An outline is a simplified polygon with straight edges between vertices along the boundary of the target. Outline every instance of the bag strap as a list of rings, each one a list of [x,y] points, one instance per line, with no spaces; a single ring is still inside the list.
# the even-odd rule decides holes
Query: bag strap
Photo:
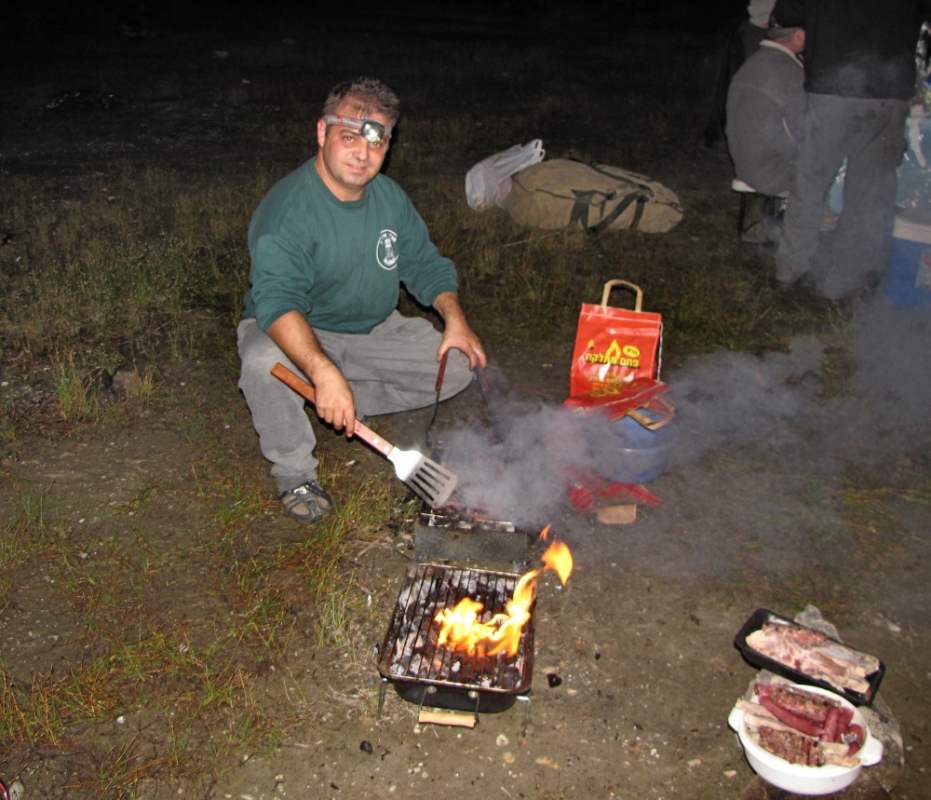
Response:
[[[607,169],[604,169],[597,164],[590,162],[584,162],[592,169],[601,174],[616,180],[622,180],[634,185],[647,192],[652,193],[652,189],[649,182],[649,179],[644,176],[629,172],[625,170],[621,170],[622,174],[618,174]]]
[[[605,217],[589,229],[593,233],[598,234],[613,223],[628,207],[636,199],[637,205],[630,227],[633,231],[636,229],[643,215],[645,205],[649,198],[641,192],[637,191],[628,195]]]
[[[598,234],[609,226],[636,200],[637,206],[630,228],[636,229],[643,215],[645,205],[649,198],[641,192],[637,191],[632,192],[622,199],[610,213],[594,225],[590,226],[588,222],[589,209],[594,203],[595,196],[598,195],[604,198],[601,205],[614,198],[614,193],[609,194],[596,190],[580,190],[572,189],[575,199],[570,215],[569,228],[577,222],[585,229],[592,233]]]
[[[646,176],[642,175],[618,168],[604,168],[608,165],[600,165],[594,162],[576,158],[568,159],[573,162],[583,164],[597,173],[618,181],[623,181],[636,187],[644,192],[649,198],[655,194],[650,178]]]
[[[610,293],[613,288],[619,285],[627,287],[634,291],[636,295],[636,299],[634,312],[642,312],[642,305],[643,293],[640,287],[630,282],[620,279],[613,279],[605,283],[601,303],[601,307],[607,307]]]
[[[594,203],[594,199],[596,194],[604,196],[604,203],[610,198],[602,192],[595,190],[580,190],[572,189],[575,200],[571,211],[568,226],[572,227],[575,222],[579,223],[583,229],[589,229],[588,218],[589,207]]]

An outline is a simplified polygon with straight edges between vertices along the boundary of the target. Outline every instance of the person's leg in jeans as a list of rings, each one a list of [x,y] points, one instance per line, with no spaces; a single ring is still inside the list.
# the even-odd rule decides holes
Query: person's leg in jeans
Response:
[[[431,405],[437,396],[435,387],[439,366],[436,356],[442,336],[427,319],[416,317],[405,317],[396,312],[366,335],[343,334],[315,331],[322,347],[338,365],[353,390],[358,413],[369,416],[410,410]],[[473,379],[467,362],[456,349],[449,354],[440,400],[445,400],[464,390]]]
[[[843,99],[827,95],[809,94],[799,127],[799,150],[784,219],[783,231],[776,254],[776,278],[787,286],[811,271],[820,240],[821,228],[828,194],[845,156],[846,120]]]
[[[845,179],[843,209],[835,234],[831,264],[821,287],[823,295],[830,299],[839,299],[857,291],[867,284],[871,276],[882,274],[889,262],[894,221],[894,206],[897,187],[897,170],[904,152],[904,133],[907,105],[904,101],[864,99],[846,101],[855,109],[848,121],[848,161]]]
[[[318,461],[313,455],[316,439],[310,422],[304,409],[305,403],[303,398],[271,374],[272,367],[279,362],[299,375],[304,376],[265,333],[260,330],[254,319],[242,320],[237,329],[239,350],[242,365],[239,385],[250,409],[263,456],[272,464],[271,471],[280,492],[285,492],[305,482],[317,480]]]
[[[341,370],[353,390],[358,415],[374,415],[403,411],[430,405],[436,398],[435,385],[439,367],[436,356],[442,335],[424,318],[405,318],[396,312],[369,334],[346,334],[315,330],[319,343]],[[271,472],[281,494],[317,479],[318,461],[313,453],[316,440],[303,398],[271,374],[272,367],[278,362],[305,378],[268,336],[260,330],[254,320],[242,320],[238,328],[239,349],[242,366],[240,385],[250,409],[263,456],[272,463]],[[445,400],[465,389],[473,379],[467,363],[455,349],[450,353],[442,387],[441,399]]]

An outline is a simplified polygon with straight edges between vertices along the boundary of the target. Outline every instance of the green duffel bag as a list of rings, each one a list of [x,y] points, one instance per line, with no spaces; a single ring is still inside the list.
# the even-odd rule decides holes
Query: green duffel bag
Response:
[[[677,195],[662,184],[639,174],[608,165],[589,165],[578,161],[553,159],[527,167],[512,176],[512,187],[502,204],[518,224],[549,229],[577,226],[596,232],[609,228],[620,229],[629,228],[647,232],[664,232],[670,230],[682,219],[683,214]]]

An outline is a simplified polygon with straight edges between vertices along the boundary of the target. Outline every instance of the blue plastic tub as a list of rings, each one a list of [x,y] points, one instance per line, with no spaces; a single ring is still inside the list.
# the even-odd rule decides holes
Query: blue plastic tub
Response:
[[[591,443],[591,449],[596,460],[595,467],[602,476],[618,482],[636,484],[652,481],[663,473],[678,437],[675,419],[654,431],[648,429],[632,418],[625,416],[612,423],[610,435],[601,437]],[[661,415],[646,410],[645,415],[656,421]]]

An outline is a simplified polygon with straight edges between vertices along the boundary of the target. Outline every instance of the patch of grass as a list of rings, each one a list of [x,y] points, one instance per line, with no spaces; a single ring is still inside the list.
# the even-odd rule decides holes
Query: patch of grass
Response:
[[[23,744],[69,749],[79,742],[85,766],[78,770],[70,788],[101,798],[133,797],[142,782],[219,770],[236,754],[274,746],[293,722],[290,709],[272,709],[258,689],[269,669],[285,659],[299,614],[319,620],[313,627],[327,643],[342,647],[356,636],[354,599],[339,565],[350,542],[375,540],[398,510],[391,483],[357,479],[350,464],[324,458],[323,476],[342,501],[338,512],[324,524],[308,528],[302,538],[264,545],[254,538],[255,524],[262,524],[269,501],[255,471],[230,469],[238,463],[227,441],[217,432],[199,467],[197,480],[184,488],[144,485],[132,498],[114,506],[113,520],[130,517],[140,526],[178,502],[201,504],[209,526],[199,547],[155,548],[143,533],[95,541],[71,536],[48,522],[42,494],[22,492],[0,534],[0,568],[3,610],[26,566],[42,557],[49,580],[47,595],[62,619],[73,620],[81,633],[74,645],[78,657],[23,678],[10,662],[0,663],[0,752]],[[125,734],[100,749],[92,732],[111,728],[125,723]],[[223,410],[206,414],[198,430],[222,430]],[[163,601],[166,592],[173,600],[168,608]]]
[[[121,366],[112,378],[106,368],[90,368],[78,366],[76,354],[72,351],[61,360],[53,361],[54,387],[57,400],[57,413],[59,418],[73,428],[86,423],[101,426],[126,426],[130,417],[129,404],[137,405],[141,411],[155,406],[157,401],[157,388],[152,368],[147,366],[141,371],[136,367],[131,371]],[[93,363],[97,358],[97,354],[91,352],[84,360]],[[119,378],[123,384],[117,389],[116,384]]]
[[[198,305],[237,310],[246,283],[247,259],[242,236],[262,190],[221,184],[191,187],[179,177],[149,167],[138,174],[126,166],[110,174],[74,181],[63,187],[56,181],[7,175],[0,184],[0,207],[8,210],[6,223],[18,232],[14,246],[0,249],[0,320],[0,338],[3,348],[26,349],[34,353],[52,350],[66,351],[75,341],[133,339],[174,324],[185,311]]]
[[[114,512],[118,514],[133,514],[140,511],[150,504],[158,494],[159,490],[158,484],[151,484],[143,487],[132,500],[124,502],[118,503],[114,506]]]
[[[17,437],[17,428],[15,420],[12,414],[5,413],[5,410],[0,410],[0,442],[7,443],[11,443],[15,441]]]
[[[147,759],[140,753],[140,741],[135,737],[132,741],[115,746],[102,756],[97,765],[97,773],[92,780],[75,784],[65,788],[76,789],[86,788],[98,792],[105,797],[135,797],[134,790],[138,783],[152,773],[160,760]]]
[[[24,495],[18,527],[7,529],[0,555],[14,585],[21,565],[43,553],[60,613],[75,621],[82,632],[76,645],[80,658],[68,660],[66,669],[47,669],[22,680],[8,663],[0,665],[0,750],[22,743],[64,748],[81,741],[89,767],[75,778],[71,788],[103,798],[131,798],[144,781],[219,771],[237,753],[274,746],[293,722],[291,709],[270,707],[259,691],[268,671],[285,660],[299,617],[309,617],[316,641],[325,646],[358,650],[360,614],[364,613],[365,594],[357,590],[343,564],[350,543],[375,543],[385,534],[387,521],[409,515],[408,500],[398,500],[395,483],[385,476],[375,480],[355,473],[353,463],[323,456],[322,477],[340,501],[337,512],[322,523],[299,531],[304,535],[271,544],[255,537],[270,502],[256,470],[244,471],[223,436],[214,434],[183,501],[201,505],[208,526],[197,547],[155,548],[143,533],[91,542],[56,531],[53,543],[40,552],[36,544],[50,539],[42,508]],[[133,518],[133,524],[144,527],[148,519],[162,515],[170,504],[182,502],[178,489],[150,483],[114,507],[113,519]],[[126,734],[102,749],[93,744],[93,732],[116,725],[126,724]],[[222,430],[223,410],[207,412],[198,430]],[[13,542],[31,542],[27,551],[14,553]],[[166,591],[173,601],[167,609],[163,602]]]
[[[893,504],[902,503],[926,507],[931,505],[931,486],[926,479],[917,485],[909,485],[870,487],[850,485],[843,492],[840,498],[843,513],[861,545],[875,551],[876,538],[881,537],[885,539],[903,535],[897,524],[897,515],[890,509]]]
[[[785,616],[792,617],[813,603],[826,618],[838,623],[844,619],[857,587],[836,585],[826,581],[823,585],[813,586],[809,578],[802,576],[796,578],[781,576],[774,578],[770,575],[750,569],[744,569],[741,574],[736,574],[724,582],[720,582],[714,587],[735,604],[777,609]]]
[[[356,616],[351,610],[353,587],[347,584],[343,584],[326,593],[320,606],[316,639],[318,646],[332,645],[338,647],[349,647],[351,639],[350,632],[352,621]]]
[[[90,416],[92,404],[87,388],[74,363],[73,353],[69,355],[66,361],[59,363],[55,381],[60,416],[67,422],[74,422],[86,420]]]
[[[9,479],[0,483],[11,492],[0,506],[0,618],[10,605],[15,587],[15,576],[20,567],[31,560],[39,557],[49,545],[50,534],[45,517],[46,491],[34,491]]]

